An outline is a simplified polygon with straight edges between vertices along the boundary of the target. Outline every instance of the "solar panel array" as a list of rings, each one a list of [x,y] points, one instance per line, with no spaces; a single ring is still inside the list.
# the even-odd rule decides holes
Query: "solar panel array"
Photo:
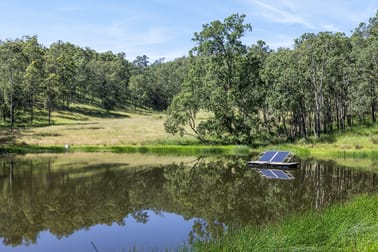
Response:
[[[277,152],[273,151],[267,151],[260,157],[259,161],[268,162],[272,159]]]
[[[266,151],[260,158],[259,161],[262,162],[282,162],[286,159],[289,154],[289,152],[270,151]]]
[[[289,154],[289,152],[277,152],[275,156],[274,156],[272,160],[271,158],[271,162],[283,162]]]

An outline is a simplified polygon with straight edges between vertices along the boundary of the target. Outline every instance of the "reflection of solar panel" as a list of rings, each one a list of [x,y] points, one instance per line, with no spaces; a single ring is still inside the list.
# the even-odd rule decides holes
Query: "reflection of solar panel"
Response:
[[[262,169],[257,171],[263,176],[267,178],[281,179],[285,179],[289,180],[290,179],[294,179],[294,177],[289,173],[281,170],[269,169]]]
[[[275,178],[275,177],[274,173],[270,170],[260,170],[260,171],[263,175],[267,177],[271,177]]]
[[[285,159],[289,154],[289,152],[277,152],[277,154],[273,157],[274,158],[269,161],[273,162],[283,162]]]
[[[275,174],[278,178],[283,179],[290,179],[290,177],[285,172],[281,171],[275,171]]]
[[[265,152],[259,160],[259,161],[263,161],[267,162],[271,160],[272,158],[276,153],[275,151],[269,151]]]

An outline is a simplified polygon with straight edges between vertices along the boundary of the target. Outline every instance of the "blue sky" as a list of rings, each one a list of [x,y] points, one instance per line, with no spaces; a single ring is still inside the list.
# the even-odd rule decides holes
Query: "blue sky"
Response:
[[[369,17],[373,17],[378,9],[378,0],[280,0],[146,0],[66,0],[62,1],[54,0],[0,0],[0,40],[19,38],[24,35],[37,35],[40,42],[46,46],[59,40],[70,42],[83,47],[87,46],[98,51],[125,52],[128,59],[133,60],[136,56],[146,54],[152,61],[163,57],[169,60],[185,55],[195,45],[192,41],[193,34],[202,30],[202,25],[215,20],[222,20],[234,13],[247,14],[246,21],[252,24],[253,31],[245,36],[244,41],[247,45],[253,44],[258,40],[264,40],[273,49],[280,47],[289,47],[293,44],[293,40],[306,32],[317,33],[321,31],[342,32],[348,34],[362,22],[367,22]]]

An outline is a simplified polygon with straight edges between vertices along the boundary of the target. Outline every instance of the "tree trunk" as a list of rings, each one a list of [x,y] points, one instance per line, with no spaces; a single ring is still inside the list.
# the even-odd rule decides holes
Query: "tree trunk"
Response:
[[[10,127],[11,131],[13,131],[14,125],[14,109],[13,98],[13,94],[12,92],[10,99]]]
[[[340,114],[339,107],[339,103],[336,99],[335,107],[336,111],[336,125],[338,131],[340,128]]]
[[[371,105],[371,112],[372,122],[375,123],[376,123],[376,117],[375,106],[374,101]]]
[[[305,116],[303,112],[301,112],[301,126],[302,136],[306,138],[307,138],[306,125],[306,121]]]
[[[34,97],[35,96],[31,95],[30,102],[30,124],[32,124],[34,119]]]
[[[50,127],[51,123],[51,108],[49,105],[48,110],[48,124]]]

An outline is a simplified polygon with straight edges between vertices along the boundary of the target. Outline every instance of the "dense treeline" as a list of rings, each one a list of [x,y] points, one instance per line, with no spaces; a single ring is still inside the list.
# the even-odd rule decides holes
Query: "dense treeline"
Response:
[[[2,122],[13,128],[16,122],[33,124],[35,111],[46,111],[48,123],[51,124],[51,112],[58,109],[69,109],[72,103],[93,104],[102,107],[107,110],[139,106],[159,110],[166,110],[174,95],[180,91],[180,86],[186,72],[187,61],[184,57],[171,62],[165,63],[163,59],[150,64],[147,56],[141,56],[131,63],[126,59],[124,53],[115,54],[111,52],[100,53],[88,48],[82,48],[69,43],[59,41],[46,48],[39,43],[37,36],[12,40],[0,41],[0,114]]]
[[[88,48],[81,48],[72,44],[58,41],[47,48],[39,44],[37,37],[24,37],[20,39],[0,41],[0,114],[2,122],[13,128],[15,123],[29,121],[32,125],[36,111],[44,111],[50,125],[52,111],[59,109],[68,109],[72,103],[95,104],[108,110],[140,107],[169,112],[165,126],[167,131],[174,134],[190,134],[205,142],[240,143],[253,143],[257,140],[291,140],[303,137],[317,136],[356,125],[375,123],[378,106],[378,11],[376,16],[356,28],[350,38],[342,33],[321,32],[317,34],[307,33],[296,39],[292,49],[282,48],[272,51],[265,42],[259,41],[254,45],[248,46],[243,44],[242,37],[252,30],[251,24],[244,24],[245,15],[235,14],[223,20],[204,25],[202,31],[194,34],[195,47],[189,52],[189,56],[166,63],[163,58],[150,64],[148,56],[139,56],[132,62],[127,61],[124,53],[114,54],[110,52],[100,53]],[[199,111],[206,111],[206,117],[198,119]]]
[[[27,111],[30,115],[30,122],[33,123],[34,111],[43,108],[48,112],[49,124],[52,111],[57,108],[68,108],[72,102],[88,103],[93,102],[99,102],[106,109],[114,108],[116,104],[124,104],[127,100],[126,93],[130,69],[130,65],[125,59],[125,54],[115,55],[109,52],[105,53],[98,53],[90,49],[83,49],[69,43],[57,42],[46,48],[38,43],[37,37],[25,37],[21,39],[9,40],[0,43],[0,84],[1,114],[3,121],[8,120],[12,129],[16,119]]]
[[[196,45],[190,52],[190,70],[180,92],[174,99],[169,109],[169,116],[165,126],[170,133],[192,134],[204,141],[219,141],[225,143],[252,143],[258,139],[293,139],[301,137],[318,136],[324,133],[328,133],[358,124],[376,123],[376,111],[378,106],[378,11],[376,16],[370,19],[368,24],[361,23],[350,38],[341,33],[321,32],[317,34],[304,34],[296,40],[293,49],[280,48],[274,52],[261,40],[255,45],[247,46],[242,43],[242,36],[252,28],[249,24],[244,24],[245,15],[233,14],[222,22],[217,21],[204,25],[201,33],[196,33],[193,39]],[[196,117],[201,109],[209,112],[209,118],[198,123]]]

